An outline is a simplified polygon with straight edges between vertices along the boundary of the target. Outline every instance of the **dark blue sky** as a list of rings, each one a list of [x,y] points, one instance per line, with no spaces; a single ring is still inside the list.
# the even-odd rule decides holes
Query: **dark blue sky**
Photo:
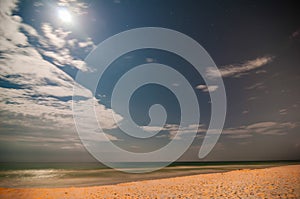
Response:
[[[300,78],[300,30],[299,13],[292,1],[279,2],[271,1],[161,1],[157,0],[149,1],[126,0],[90,1],[41,1],[1,2],[0,89],[1,98],[0,105],[0,161],[88,161],[93,160],[82,146],[75,129],[71,107],[74,79],[78,70],[83,71],[87,69],[83,61],[93,48],[106,39],[120,32],[134,28],[147,27],[160,27],[172,29],[184,33],[198,42],[210,55],[221,72],[227,95],[227,114],[223,132],[218,143],[205,160],[257,160],[280,159],[299,159],[300,149],[299,122],[300,94],[298,86]],[[201,111],[200,129],[193,144],[180,160],[198,160],[197,154],[209,123],[211,106],[209,92],[215,92],[218,88],[208,87],[190,63],[177,55],[161,50],[147,49],[130,52],[120,57],[112,63],[100,81],[95,97],[99,102],[99,115],[107,115],[106,111],[111,109],[111,94],[114,86],[120,77],[129,70],[141,64],[153,62],[167,65],[177,70],[186,77],[197,95]],[[168,89],[157,85],[147,85],[137,90],[132,97],[130,103],[131,114],[136,123],[144,127],[149,121],[148,111],[151,105],[159,103],[163,105],[168,113],[167,124],[176,128],[180,121],[180,109],[177,99]],[[117,145],[131,151],[140,152],[157,149],[170,141],[171,130],[166,127],[158,136],[146,141],[132,138],[125,135],[109,121],[104,120],[105,128]],[[67,8],[72,16],[72,22],[66,22],[56,14],[60,8]],[[81,100],[86,100],[88,96],[82,95]]]

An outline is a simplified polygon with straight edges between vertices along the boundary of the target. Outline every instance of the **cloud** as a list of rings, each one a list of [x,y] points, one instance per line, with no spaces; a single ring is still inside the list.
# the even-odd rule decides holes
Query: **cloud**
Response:
[[[71,31],[67,31],[60,28],[54,29],[51,25],[47,23],[43,23],[41,27],[45,38],[40,39],[42,47],[38,49],[40,53],[49,58],[51,58],[51,61],[56,65],[62,67],[66,66],[70,66],[86,72],[88,68],[83,60],[79,59],[75,59],[71,51],[73,49],[83,49],[84,51],[88,51],[95,47],[94,43],[89,37],[84,40],[78,41],[78,39],[73,38],[69,38],[71,34]]]
[[[181,133],[181,135],[177,138],[180,139],[184,139],[185,136],[191,136],[188,134],[195,133],[196,130],[197,135],[195,136],[203,136],[203,133],[207,131],[207,130],[204,124],[199,124],[198,126],[195,124],[191,125],[190,125],[186,127],[185,127],[178,131],[178,126],[174,125],[168,125],[166,126],[168,131],[169,131],[169,138],[173,140],[177,133]]]
[[[182,127],[179,131],[179,125],[177,124],[167,124],[163,126],[165,127],[147,126],[142,126],[143,130],[148,131],[157,131],[161,130],[162,131],[166,131],[163,133],[154,137],[159,138],[167,138],[171,140],[174,139],[177,134],[179,133],[182,134],[175,139],[179,139],[178,140],[184,139],[185,136],[190,136],[190,134],[195,133],[200,133],[202,134],[207,131],[206,130],[205,126],[202,124],[197,125],[195,124],[184,127]]]
[[[75,59],[71,56],[69,50],[65,48],[65,49],[60,50],[59,52],[51,51],[47,51],[41,50],[42,54],[47,57],[52,59],[52,60],[55,65],[63,67],[67,65],[78,69],[83,71],[87,71],[88,69],[84,61]]]
[[[248,114],[249,112],[249,110],[245,110],[241,113],[244,114]]]
[[[36,1],[36,3],[35,1],[33,5],[36,7],[40,7],[44,5],[44,3],[40,1]]]
[[[258,82],[260,83],[256,83],[252,85],[245,88],[247,90],[260,90],[265,88],[267,87],[265,87],[263,82]]]
[[[216,85],[207,86],[205,85],[198,85],[197,87],[196,85],[196,89],[198,89],[204,92],[213,92],[218,89],[218,86]]]
[[[221,136],[225,136],[229,138],[236,139],[244,139],[259,135],[274,135],[279,136],[287,134],[289,130],[299,127],[299,123],[287,122],[258,122],[247,125],[243,125],[238,127],[226,128],[223,129]],[[163,127],[159,127],[153,126],[148,127],[146,126],[142,128],[146,131],[158,131],[156,130],[167,131],[163,133],[156,136],[156,138],[167,138],[171,140],[174,139],[177,133],[183,134],[176,138],[178,139],[184,139],[185,136],[190,136],[191,133],[197,132],[197,138],[204,137],[207,133],[207,127],[201,123],[196,131],[196,125],[191,125],[184,127],[178,132],[179,125],[175,124],[167,124]],[[211,129],[209,133],[214,135],[214,129]]]
[[[292,33],[290,37],[295,40],[298,41],[296,40],[300,41],[300,28],[298,29]]]
[[[81,48],[85,48],[89,47],[94,48],[95,46],[95,45],[92,40],[91,38],[87,38],[87,40],[85,41],[78,42],[78,46]]]
[[[213,78],[212,79],[220,76],[225,77],[234,77],[236,78],[241,76],[252,70],[259,68],[273,61],[275,57],[271,56],[263,56],[265,57],[260,57],[256,59],[247,61],[243,63],[239,64],[237,64],[227,65],[219,68],[219,70],[215,70],[214,68],[209,67],[206,72],[206,76],[209,78]]]
[[[145,59],[145,62],[150,63],[156,62],[156,60],[152,58],[149,57]]]
[[[72,13],[74,13],[78,15],[81,15],[86,14],[86,10],[88,7],[89,6],[85,3],[81,1],[71,0],[59,0],[58,2],[58,6],[64,7],[68,7]]]
[[[7,0],[5,1],[0,1],[0,25],[1,23],[0,30],[0,36],[1,34],[0,41],[0,48],[1,52],[5,50],[15,50],[17,45],[19,46],[23,46],[27,45],[27,39],[25,35],[19,32],[20,18],[21,17],[12,16],[12,11],[16,9],[16,2],[18,1],[11,1]]]
[[[227,137],[234,138],[247,138],[251,137],[255,135],[283,135],[287,134],[289,130],[295,128],[300,125],[296,124],[298,123],[286,122],[260,122],[251,124],[248,125],[244,125],[239,127],[229,128],[223,130],[222,135],[226,135]]]
[[[280,109],[279,112],[280,115],[284,115],[288,114],[288,109]]]
[[[71,32],[72,31],[63,31],[60,27],[60,29],[53,30],[52,26],[51,25],[47,23],[43,23],[41,27],[42,32],[43,30],[44,35],[47,39],[48,43],[59,49],[59,48],[63,48],[66,42],[65,39]]]
[[[65,140],[72,141],[73,144],[78,142],[78,135],[74,134],[75,130],[71,106],[74,84],[81,90],[77,103],[87,103],[94,102],[96,113],[101,120],[99,121],[103,129],[112,129],[116,128],[114,121],[109,115],[114,114],[121,120],[123,118],[112,111],[103,105],[98,103],[89,90],[79,85],[67,74],[52,63],[44,59],[39,49],[29,43],[29,37],[33,36],[43,40],[44,38],[38,34],[34,28],[26,24],[22,23],[22,19],[18,16],[11,16],[12,10],[16,8],[16,1],[1,1],[0,10],[1,33],[0,40],[1,55],[0,60],[0,116],[1,140],[37,142],[57,142]],[[71,60],[73,65],[76,65],[69,52],[65,50],[66,42],[60,40],[70,34],[63,31],[57,31],[47,26],[47,36],[44,44],[49,44],[53,45],[55,50],[61,48],[62,52],[53,51],[60,55],[65,55],[67,60]],[[53,136],[54,132],[59,132],[54,139]],[[48,43],[50,39],[56,41]],[[56,36],[50,35],[54,32]],[[67,143],[63,143],[65,147]]]
[[[70,47],[75,48],[73,47],[91,50],[95,47],[95,45],[90,37],[85,38],[83,39],[81,38],[80,40],[75,38],[72,38],[72,32],[68,30],[64,30],[64,29],[60,27],[55,29],[55,28],[48,23],[42,23],[41,25],[41,29],[43,33],[45,41],[41,44],[45,47],[48,48],[53,47],[57,50],[66,50],[65,47]]]
[[[1,24],[0,31],[1,35],[0,44],[0,50],[6,52],[13,51],[20,51],[19,47],[29,47],[34,46],[36,51],[40,54],[47,57],[49,61],[58,66],[63,67],[67,66],[70,67],[85,71],[88,69],[83,60],[82,60],[87,53],[95,47],[94,43],[90,37],[77,39],[72,35],[72,31],[68,30],[64,27],[54,27],[55,24],[45,23],[41,23],[40,29],[41,35],[31,26],[22,22],[22,18],[16,15],[12,15],[12,11],[17,8],[17,1],[1,1],[1,16],[0,20]],[[60,1],[58,4],[69,6],[70,9],[75,10],[80,8],[81,11],[77,11],[80,13],[87,7],[82,3],[73,0],[69,1]]]

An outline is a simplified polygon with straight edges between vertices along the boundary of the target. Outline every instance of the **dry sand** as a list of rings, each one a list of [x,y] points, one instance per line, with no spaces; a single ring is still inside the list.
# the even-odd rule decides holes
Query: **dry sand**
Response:
[[[191,176],[163,179],[126,183],[114,185],[76,188],[75,187],[67,188],[23,188],[19,189],[9,188],[0,188],[0,198],[10,198],[15,199],[22,198],[26,199],[51,198],[56,198],[60,199],[69,198],[141,198],[300,198],[300,165],[289,165],[291,166],[272,167],[274,168],[247,170],[240,170],[223,173],[207,174],[203,174]]]

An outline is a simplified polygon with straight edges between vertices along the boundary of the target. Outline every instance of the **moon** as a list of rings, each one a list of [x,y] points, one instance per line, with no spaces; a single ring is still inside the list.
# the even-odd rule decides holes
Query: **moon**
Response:
[[[67,23],[71,23],[72,21],[72,16],[68,9],[64,8],[59,8],[58,11],[58,17],[62,22]]]

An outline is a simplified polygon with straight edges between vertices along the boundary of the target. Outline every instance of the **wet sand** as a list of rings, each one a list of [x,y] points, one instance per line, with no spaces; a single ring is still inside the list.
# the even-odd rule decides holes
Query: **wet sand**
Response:
[[[162,179],[125,183],[114,185],[87,187],[53,188],[0,188],[0,198],[12,198],[16,199],[21,198],[27,199],[48,198],[57,198],[61,199],[66,198],[150,198],[300,198],[300,165],[291,165],[262,169],[255,169],[251,170],[247,169],[227,172],[223,173],[203,174],[190,176]]]

